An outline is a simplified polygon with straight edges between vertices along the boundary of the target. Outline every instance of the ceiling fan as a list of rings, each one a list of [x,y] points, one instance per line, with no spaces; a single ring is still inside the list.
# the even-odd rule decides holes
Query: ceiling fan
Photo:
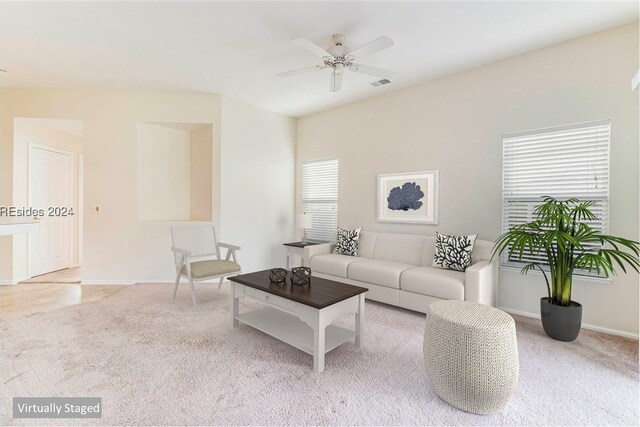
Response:
[[[308,50],[312,53],[322,58],[323,64],[285,72],[277,74],[278,76],[285,77],[308,72],[315,70],[331,69],[330,88],[330,92],[337,92],[341,89],[344,69],[351,71],[385,79],[388,79],[396,75],[395,71],[385,69],[356,63],[354,61],[368,56],[390,47],[395,44],[388,36],[382,36],[375,39],[354,50],[350,50],[343,46],[345,38],[343,34],[334,34],[333,39],[334,45],[325,50],[314,43],[304,38],[297,38],[292,40],[293,43]]]

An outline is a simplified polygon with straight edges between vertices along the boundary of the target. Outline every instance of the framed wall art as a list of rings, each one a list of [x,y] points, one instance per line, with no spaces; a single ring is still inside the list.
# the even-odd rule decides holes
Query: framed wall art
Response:
[[[427,224],[437,224],[438,214],[438,170],[429,171],[378,175],[378,222],[418,223]]]

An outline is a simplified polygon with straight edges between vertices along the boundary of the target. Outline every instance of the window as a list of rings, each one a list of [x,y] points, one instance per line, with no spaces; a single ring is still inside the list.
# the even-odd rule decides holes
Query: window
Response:
[[[338,159],[304,162],[302,168],[302,206],[304,213],[312,213],[312,229],[306,231],[309,240],[318,241],[335,241],[337,226],[338,200]]]
[[[560,199],[575,198],[595,201],[592,209],[598,220],[588,224],[595,229],[604,232],[608,231],[609,161],[610,120],[505,135],[503,139],[503,232],[516,225],[535,220],[534,207],[542,201],[541,196],[550,196]],[[534,261],[544,263],[544,255],[525,255],[523,261],[530,262]],[[518,267],[524,263],[503,258],[502,265]],[[585,271],[575,274],[593,275]]]

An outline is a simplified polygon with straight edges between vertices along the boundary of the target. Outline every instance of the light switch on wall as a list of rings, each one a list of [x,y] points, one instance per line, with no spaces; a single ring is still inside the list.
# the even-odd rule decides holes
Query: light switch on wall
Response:
[[[100,213],[101,211],[101,207],[96,205],[92,207],[92,211],[95,213]]]

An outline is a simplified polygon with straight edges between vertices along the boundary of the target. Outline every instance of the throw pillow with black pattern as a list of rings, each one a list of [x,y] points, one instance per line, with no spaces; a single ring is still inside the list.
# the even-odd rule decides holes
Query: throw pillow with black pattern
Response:
[[[334,251],[334,254],[341,254],[353,256],[358,256],[359,235],[362,228],[360,228],[353,230],[345,230],[338,227],[337,234],[337,239]]]
[[[477,235],[463,236],[450,236],[441,234],[436,231],[436,239],[434,261],[431,267],[441,268],[464,272],[471,264],[471,256]]]

